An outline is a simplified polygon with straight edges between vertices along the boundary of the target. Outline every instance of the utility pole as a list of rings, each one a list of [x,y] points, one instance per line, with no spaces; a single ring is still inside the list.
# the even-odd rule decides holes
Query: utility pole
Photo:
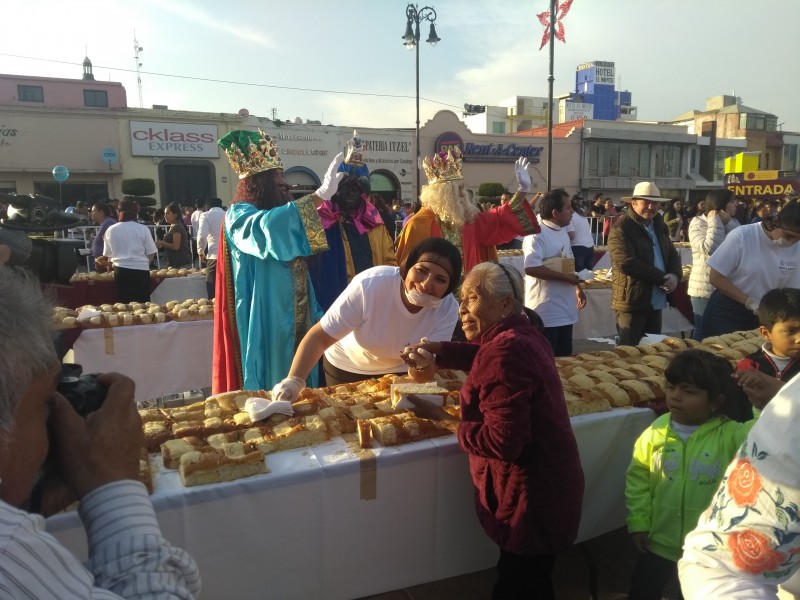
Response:
[[[136,34],[134,29],[134,47],[136,67],[137,79],[138,92],[139,100],[139,107],[143,109],[143,98],[142,89],[141,70],[142,64],[140,61],[139,54],[143,51],[143,47],[139,45]]]

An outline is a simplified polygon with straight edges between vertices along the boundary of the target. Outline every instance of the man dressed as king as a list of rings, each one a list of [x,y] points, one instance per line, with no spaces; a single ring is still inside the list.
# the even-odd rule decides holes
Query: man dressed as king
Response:
[[[306,333],[322,316],[308,273],[308,258],[329,249],[317,208],[333,196],[344,173],[336,173],[343,159],[342,152],[334,158],[319,189],[312,194],[293,201],[283,177],[283,168],[276,143],[262,130],[254,131],[239,130],[230,132],[217,142],[224,150],[234,171],[240,176],[237,190],[223,221],[218,252],[213,356],[212,393],[243,389],[248,390],[271,389],[288,372],[296,348]],[[307,387],[318,387],[316,368],[307,379]]]
[[[490,260],[497,261],[496,245],[506,243],[518,236],[538,233],[540,229],[531,204],[526,195],[531,189],[531,179],[527,169],[528,163],[525,158],[518,159],[514,167],[519,189],[508,203],[484,213],[466,198],[463,180],[461,150],[457,148],[423,159],[422,165],[429,183],[422,187],[420,198],[423,208],[412,217],[403,229],[397,248],[397,264],[403,264],[408,253],[421,241],[429,237],[444,237],[462,251],[465,275],[477,264]]]

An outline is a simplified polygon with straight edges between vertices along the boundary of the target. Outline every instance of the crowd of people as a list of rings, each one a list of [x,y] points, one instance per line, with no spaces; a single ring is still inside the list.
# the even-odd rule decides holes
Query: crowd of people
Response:
[[[212,392],[271,388],[273,399],[294,402],[306,386],[337,385],[396,372],[419,382],[432,381],[438,367],[466,370],[456,428],[459,445],[468,458],[477,519],[499,550],[493,598],[555,598],[552,576],[556,556],[576,541],[584,496],[584,476],[554,357],[572,355],[573,327],[587,299],[578,275],[549,267],[552,258],[590,270],[587,248],[607,242],[612,262],[612,303],[621,344],[637,345],[645,334],[661,332],[661,316],[683,275],[675,242],[689,237],[694,261],[689,290],[697,326],[707,335],[759,327],[765,345],[733,369],[728,361],[703,350],[687,350],[674,357],[665,371],[666,400],[663,412],[632,446],[625,490],[629,532],[639,554],[631,580],[630,598],[657,598],[678,570],[686,598],[766,597],[798,567],[800,482],[794,431],[800,361],[799,203],[791,202],[757,222],[739,226],[736,200],[728,190],[713,190],[691,218],[652,182],[639,182],[619,212],[602,193],[588,206],[562,188],[535,195],[525,158],[513,164],[518,189],[496,207],[481,211],[466,198],[461,157],[457,149],[425,158],[420,207],[389,205],[372,195],[358,135],[330,164],[318,189],[298,199],[289,194],[276,141],[263,131],[238,130],[218,140],[240,182],[228,210],[215,198],[201,211],[187,211],[173,202],[163,211],[168,230],[159,240],[139,221],[139,206],[128,197],[117,204],[118,218],[108,203],[96,204],[88,215],[101,228],[92,249],[98,269],[113,269],[121,302],[149,299],[149,265],[155,252],[165,250],[171,267],[193,265],[192,246],[208,267],[208,295],[215,295]],[[19,317],[0,324],[0,478],[0,552],[12,560],[0,562],[0,588],[14,597],[195,597],[201,580],[191,556],[163,540],[145,488],[135,480],[142,433],[130,379],[114,373],[99,377],[108,394],[99,411],[80,417],[56,390],[60,370],[50,335],[50,309],[34,281],[14,268],[0,267],[0,308]],[[90,542],[89,561],[83,565],[44,530],[43,518],[77,498]],[[522,238],[524,274],[497,261],[496,246]],[[455,421],[449,413],[414,395],[408,397],[420,417]],[[48,453],[48,427],[51,459],[36,480]]]

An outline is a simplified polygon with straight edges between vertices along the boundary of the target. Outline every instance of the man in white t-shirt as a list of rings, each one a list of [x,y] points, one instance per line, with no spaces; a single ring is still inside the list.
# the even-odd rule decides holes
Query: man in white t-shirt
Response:
[[[583,197],[579,194],[575,194],[570,201],[573,212],[570,222],[565,228],[569,236],[573,255],[575,259],[575,271],[579,272],[585,269],[592,270],[594,265],[594,240],[589,222],[580,210],[580,204]]]
[[[759,324],[755,313],[764,294],[773,288],[800,287],[800,230],[800,204],[793,202],[784,207],[778,215],[761,223],[745,225],[730,232],[720,246],[708,259],[709,281],[716,289],[709,300],[703,319],[703,331],[709,336],[756,328]]]
[[[198,229],[196,234],[198,255],[201,261],[206,263],[206,281],[208,298],[215,298],[216,269],[218,240],[225,213],[222,207],[222,201],[218,198],[212,198],[206,202],[206,211],[200,215]]]
[[[570,223],[573,213],[569,195],[563,188],[558,188],[545,195],[540,204],[541,232],[526,237],[523,242],[526,294],[525,304],[540,316],[545,326],[542,332],[551,344],[555,356],[568,356],[572,354],[572,339],[573,325],[578,321],[578,310],[585,307],[586,297],[580,285],[580,280],[575,273],[566,274],[551,269],[543,265],[545,260],[556,257],[573,258],[567,227]]]

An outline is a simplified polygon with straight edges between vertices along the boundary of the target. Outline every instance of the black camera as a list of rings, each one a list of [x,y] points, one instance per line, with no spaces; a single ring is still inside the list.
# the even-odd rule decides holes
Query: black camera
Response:
[[[3,227],[31,232],[48,232],[66,229],[88,223],[81,215],[62,212],[59,201],[49,197],[37,194],[25,195],[20,195],[13,193],[0,193],[0,202],[8,204],[7,212],[8,216],[0,221]]]
[[[67,399],[79,415],[84,416],[100,408],[107,394],[107,387],[98,382],[96,375],[89,374],[83,375],[81,365],[71,364],[62,364],[61,378],[56,390]]]

